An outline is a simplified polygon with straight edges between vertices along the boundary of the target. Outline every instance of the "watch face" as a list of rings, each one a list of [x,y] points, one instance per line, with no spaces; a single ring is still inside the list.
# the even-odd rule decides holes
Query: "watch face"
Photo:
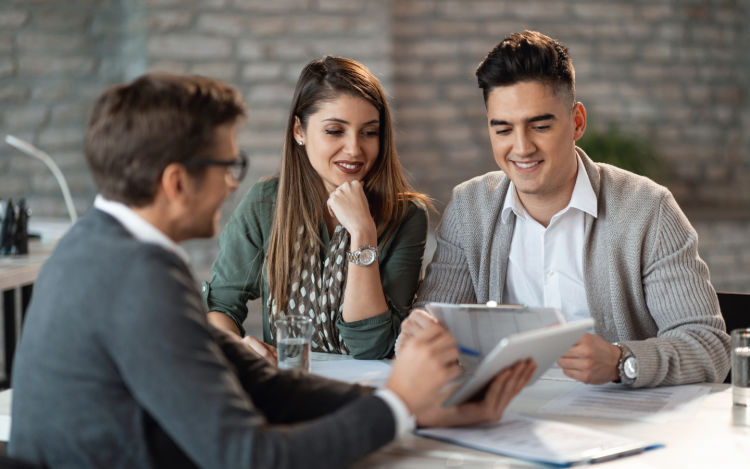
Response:
[[[361,249],[359,257],[359,263],[366,266],[372,264],[375,260],[377,256],[375,250],[371,249]]]
[[[638,365],[637,361],[635,357],[631,356],[626,359],[623,365],[623,369],[625,376],[629,379],[636,379],[638,372]]]

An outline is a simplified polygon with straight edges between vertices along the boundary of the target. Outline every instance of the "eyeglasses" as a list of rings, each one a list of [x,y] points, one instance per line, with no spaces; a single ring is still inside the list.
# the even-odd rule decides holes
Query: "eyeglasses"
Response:
[[[237,182],[241,182],[246,175],[248,167],[248,156],[242,151],[240,151],[238,157],[234,160],[221,160],[209,158],[205,158],[188,161],[182,164],[186,166],[202,167],[207,166],[222,166],[227,167],[233,179]]]

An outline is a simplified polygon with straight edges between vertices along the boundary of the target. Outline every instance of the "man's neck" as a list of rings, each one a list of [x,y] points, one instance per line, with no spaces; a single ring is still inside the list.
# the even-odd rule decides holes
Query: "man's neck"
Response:
[[[536,221],[546,228],[554,215],[567,206],[570,201],[571,192],[567,198],[561,198],[556,201],[550,201],[549,199],[526,194],[518,194],[519,198],[527,213]]]
[[[546,228],[549,224],[553,216],[565,208],[570,203],[575,187],[577,176],[577,170],[567,187],[552,193],[532,194],[526,193],[522,193],[515,189],[519,200],[528,214],[535,220]]]
[[[162,210],[158,206],[152,205],[148,205],[143,207],[138,207],[130,206],[129,208],[135,213],[176,243],[184,241],[179,234],[179,229],[170,221],[170,217]]]

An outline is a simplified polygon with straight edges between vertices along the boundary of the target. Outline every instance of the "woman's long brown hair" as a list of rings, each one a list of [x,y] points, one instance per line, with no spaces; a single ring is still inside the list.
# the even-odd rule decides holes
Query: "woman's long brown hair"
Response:
[[[406,180],[395,148],[391,116],[383,91],[376,77],[363,65],[351,59],[329,56],[309,63],[303,70],[297,83],[287,124],[275,212],[267,260],[268,277],[271,297],[275,299],[278,308],[285,309],[288,299],[288,291],[295,262],[301,262],[296,257],[301,248],[311,241],[323,245],[317,232],[323,219],[328,195],[320,177],[310,164],[304,147],[296,144],[294,138],[295,119],[298,118],[303,128],[307,127],[309,117],[317,111],[322,103],[334,100],[343,93],[364,99],[379,111],[379,154],[373,166],[363,180],[364,188],[377,229],[378,238],[391,236],[408,209],[409,201],[432,207],[427,195],[414,192]],[[298,240],[298,231],[304,226],[304,239]]]

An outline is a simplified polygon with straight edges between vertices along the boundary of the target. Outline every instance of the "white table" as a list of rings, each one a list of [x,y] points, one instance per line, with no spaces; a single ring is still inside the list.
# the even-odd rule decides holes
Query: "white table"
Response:
[[[673,420],[661,423],[583,418],[544,416],[551,419],[585,426],[636,439],[657,441],[665,444],[664,448],[599,464],[593,467],[611,469],[691,469],[729,469],[750,467],[750,426],[733,426],[732,421],[731,387],[726,384],[712,384],[710,394],[702,399],[696,409]],[[380,468],[429,469],[442,467],[455,468],[490,468],[494,469],[541,466],[409,434],[355,464],[355,468]],[[526,389],[513,401],[508,410],[539,416],[538,409],[548,401],[575,386],[575,382],[543,379]],[[12,390],[0,391],[0,442],[7,441],[10,429],[10,407]],[[325,354],[313,354],[313,360],[326,360]],[[327,359],[343,359],[334,355]]]
[[[750,427],[732,426],[731,388],[725,384],[713,384],[711,393],[703,399],[697,411],[670,421],[661,423],[583,418],[572,418],[544,416],[553,420],[567,422],[637,439],[664,443],[666,447],[599,464],[595,467],[610,468],[695,468],[722,469],[750,467]],[[470,467],[485,468],[540,467],[532,464],[413,435],[408,435],[360,462],[356,467],[367,468],[386,468]],[[508,410],[536,415],[539,408],[550,399],[568,390],[575,383],[541,380],[523,391],[513,402]]]
[[[544,415],[544,418],[580,425],[635,439],[663,443],[666,447],[598,464],[593,467],[639,469],[686,468],[729,469],[750,467],[750,411],[747,417],[749,426],[733,426],[733,410],[730,384],[710,384],[711,392],[687,413],[679,413],[674,418],[664,422],[651,422],[554,416]],[[519,460],[504,457],[414,435],[408,435],[393,443],[356,464],[356,468],[397,468],[414,469],[444,467],[467,468],[486,468],[545,467]],[[509,405],[508,411],[543,416],[537,411],[549,400],[566,392],[579,383],[556,379],[542,379],[527,388]],[[339,355],[327,358],[325,354],[313,354],[313,371],[315,360],[342,359]]]

